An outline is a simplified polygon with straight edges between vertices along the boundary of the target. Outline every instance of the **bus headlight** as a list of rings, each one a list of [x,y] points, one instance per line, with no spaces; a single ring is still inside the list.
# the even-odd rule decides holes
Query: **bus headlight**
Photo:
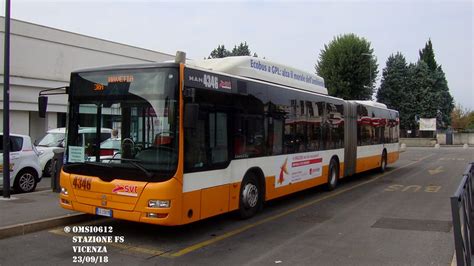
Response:
[[[61,188],[61,192],[60,193],[64,195],[68,195],[68,190],[66,188],[62,187]]]
[[[153,208],[169,208],[170,206],[170,200],[149,200],[148,205],[148,207]]]

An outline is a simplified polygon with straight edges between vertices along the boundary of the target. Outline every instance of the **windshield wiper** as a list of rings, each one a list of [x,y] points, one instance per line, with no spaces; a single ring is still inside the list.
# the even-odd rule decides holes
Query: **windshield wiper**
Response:
[[[106,164],[95,162],[84,161],[83,163],[87,165],[99,166],[103,167],[112,168],[112,166]]]
[[[151,178],[153,177],[153,173],[152,173],[142,166],[137,163],[138,162],[142,162],[139,160],[132,159],[118,158],[112,158],[108,159],[100,159],[103,160],[109,160],[109,164],[111,160],[117,160],[124,161],[129,163],[146,174],[147,178]],[[112,167],[111,165],[110,167]]]

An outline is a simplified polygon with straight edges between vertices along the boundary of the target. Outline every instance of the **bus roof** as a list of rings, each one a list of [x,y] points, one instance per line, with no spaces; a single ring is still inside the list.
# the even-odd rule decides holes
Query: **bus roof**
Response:
[[[388,109],[386,105],[382,103],[377,102],[368,100],[362,101],[364,100],[355,100],[351,102],[354,102],[368,106],[376,107],[384,109]]]
[[[109,71],[122,70],[143,69],[151,68],[166,67],[179,67],[179,64],[168,62],[158,62],[154,63],[130,64],[112,65],[96,67],[79,69],[72,71],[72,73],[94,72],[97,71]]]
[[[314,74],[267,60],[249,56],[233,56],[224,58],[199,60],[194,61],[188,60],[187,65],[238,76],[265,81],[276,84],[279,84],[291,87],[327,95],[327,90],[324,86],[324,79]]]
[[[384,109],[398,113],[400,113],[396,110],[388,108],[386,104],[374,101],[368,100],[349,100],[346,102],[351,102],[364,105],[366,106],[375,107],[380,109]]]

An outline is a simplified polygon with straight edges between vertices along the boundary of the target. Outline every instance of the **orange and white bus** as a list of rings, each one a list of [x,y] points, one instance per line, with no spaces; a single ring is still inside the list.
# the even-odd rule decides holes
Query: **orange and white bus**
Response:
[[[230,57],[199,61],[116,66],[77,71],[72,73],[68,91],[69,103],[66,148],[63,168],[60,175],[60,204],[63,208],[121,219],[163,225],[181,225],[235,210],[244,218],[253,216],[266,201],[319,185],[324,185],[330,190],[335,188],[340,178],[376,168],[384,169],[398,159],[398,113],[379,103],[344,100],[328,96],[321,77],[255,57]],[[79,132],[82,127],[97,127],[97,137],[89,143],[84,143]],[[101,142],[100,128],[113,128],[112,138]]]

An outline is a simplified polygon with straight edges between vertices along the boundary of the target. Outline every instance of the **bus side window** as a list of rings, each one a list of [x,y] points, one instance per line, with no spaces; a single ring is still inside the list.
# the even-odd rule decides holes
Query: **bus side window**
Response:
[[[276,117],[270,117],[268,120],[268,154],[271,155],[277,155],[282,154],[283,150],[283,129],[284,119]]]
[[[214,164],[227,162],[228,158],[228,140],[227,127],[228,129],[227,122],[227,113],[218,112],[216,113],[209,113],[209,134],[210,138],[211,158],[212,163]]]
[[[296,123],[298,115],[298,101],[295,99],[289,99],[290,105],[287,107],[289,112],[287,114],[285,118],[284,141],[284,149],[283,153],[287,154],[294,153],[298,151],[300,141],[297,135],[297,127]]]
[[[234,154],[235,158],[244,158],[260,156],[264,154],[264,121],[263,117],[259,115],[247,114],[238,114],[234,116],[234,130],[233,134],[234,142]]]

